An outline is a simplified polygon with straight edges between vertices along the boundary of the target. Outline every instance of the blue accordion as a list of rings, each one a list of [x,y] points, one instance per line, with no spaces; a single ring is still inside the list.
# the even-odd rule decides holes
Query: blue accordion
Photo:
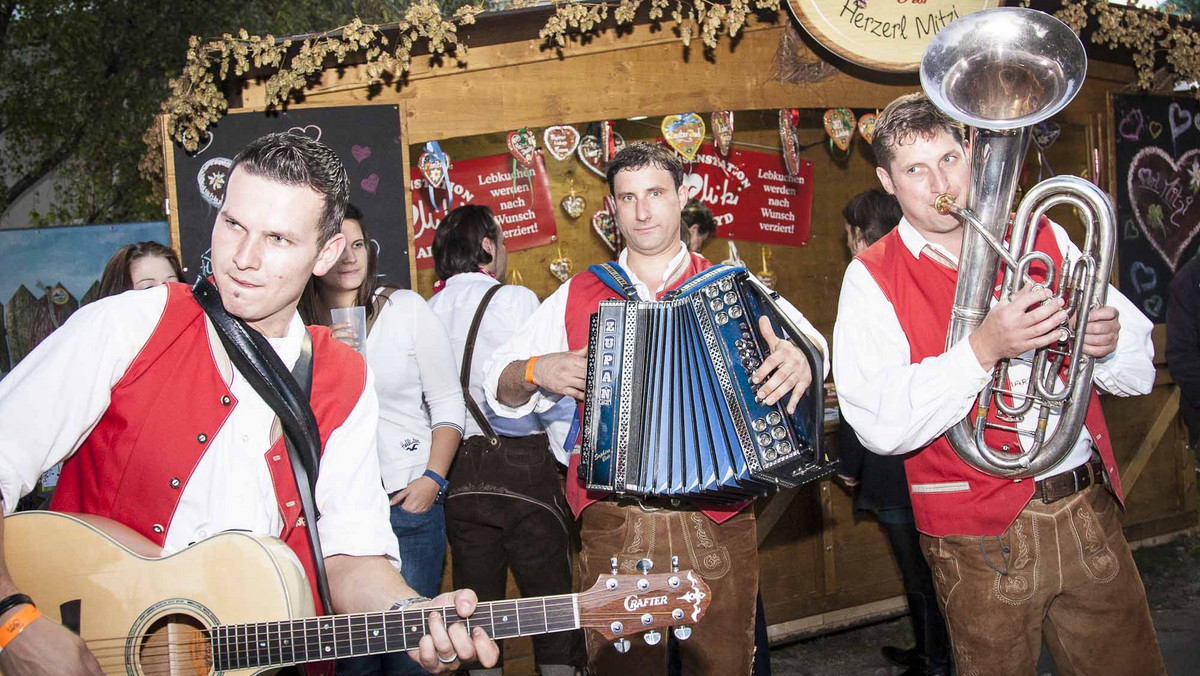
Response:
[[[741,267],[715,266],[693,277],[660,301],[604,300],[590,320],[588,368],[579,471],[588,489],[642,497],[683,498],[700,501],[731,502],[755,498],[773,489],[792,487],[830,474],[834,464],[825,454],[823,440],[823,366],[821,353],[776,306],[775,295]],[[814,379],[793,415],[786,414],[787,396],[771,407],[756,402],[750,377],[770,351],[759,333],[758,317],[768,316],[777,335],[789,339],[806,354]],[[626,299],[638,298],[622,270],[608,264],[589,268]]]

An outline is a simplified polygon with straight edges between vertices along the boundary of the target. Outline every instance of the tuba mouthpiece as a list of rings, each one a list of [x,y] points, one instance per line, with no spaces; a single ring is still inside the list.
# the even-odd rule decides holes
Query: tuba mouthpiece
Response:
[[[934,204],[935,209],[942,215],[949,215],[955,206],[954,199],[951,195],[944,193],[936,197]]]

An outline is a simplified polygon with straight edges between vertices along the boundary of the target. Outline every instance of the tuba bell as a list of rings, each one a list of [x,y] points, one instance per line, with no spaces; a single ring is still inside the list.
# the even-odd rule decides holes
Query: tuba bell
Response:
[[[1031,137],[1032,126],[1056,114],[1077,95],[1086,73],[1086,55],[1078,36],[1057,18],[1037,10],[1008,7],[978,11],[953,21],[935,36],[924,52],[920,70],[921,85],[931,102],[946,114],[969,127],[972,181],[965,205],[956,204],[950,195],[940,195],[934,205],[942,214],[954,213],[965,225],[954,304],[947,339],[948,349],[976,329],[988,313],[1001,263],[1005,265],[1000,297],[1009,298],[1029,279],[1028,267],[1036,261],[1048,270],[1043,285],[1064,301],[1069,320],[1060,328],[1061,341],[1035,352],[1032,359],[1005,359],[998,363],[973,412],[946,432],[949,443],[963,460],[983,473],[1015,479],[1037,476],[1053,467],[1070,453],[1083,425],[1089,401],[1094,359],[1082,352],[1089,310],[1105,303],[1115,246],[1115,217],[1110,197],[1090,182],[1075,176],[1051,177],[1029,190],[1017,209],[1009,231],[1008,226],[1018,180]],[[1033,249],[1039,219],[1052,207],[1062,204],[1074,206],[1086,229],[1081,257],[1056,269],[1047,255]],[[1016,432],[1028,449],[991,448],[983,434],[990,428]],[[1008,385],[1008,370],[1013,361],[1028,361],[1031,371],[1027,386],[1019,390]],[[1032,434],[1016,427],[1026,414],[1038,416]],[[1052,411],[1061,414],[1051,434],[1048,424]],[[996,421],[988,419],[991,408],[996,408]]]

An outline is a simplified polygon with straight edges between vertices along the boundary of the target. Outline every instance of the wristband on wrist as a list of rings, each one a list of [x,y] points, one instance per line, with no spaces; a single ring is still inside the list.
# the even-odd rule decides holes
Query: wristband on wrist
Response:
[[[438,484],[439,488],[439,492],[444,492],[448,486],[448,480],[444,478],[436,472],[430,469],[426,469],[422,476],[430,478]]]
[[[41,614],[33,604],[23,605],[19,611],[0,626],[0,651],[6,649],[11,641],[16,638],[19,634],[41,615]]]
[[[533,373],[534,365],[540,356],[532,356],[527,362],[524,377],[526,382],[536,387],[538,386],[534,378]]]
[[[9,611],[21,605],[35,605],[32,599],[28,595],[20,593],[14,593],[0,600],[0,617]]]

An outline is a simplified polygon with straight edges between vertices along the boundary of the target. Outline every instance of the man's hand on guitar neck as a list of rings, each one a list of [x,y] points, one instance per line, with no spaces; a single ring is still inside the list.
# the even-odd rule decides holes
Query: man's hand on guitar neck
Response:
[[[494,667],[499,657],[499,648],[483,628],[477,627],[470,634],[462,622],[455,622],[447,628],[440,612],[431,612],[428,616],[429,634],[420,639],[418,650],[408,651],[409,656],[416,661],[427,671],[433,673],[454,672],[461,668],[462,663],[477,661],[486,668]],[[472,590],[461,590],[440,595],[430,601],[413,605],[412,608],[432,607],[437,608],[454,607],[459,617],[470,617],[477,605],[477,597]]]
[[[61,625],[45,617],[39,617],[14,638],[0,654],[0,670],[7,676],[102,676],[103,672],[95,656],[90,652],[81,638]],[[18,609],[14,609],[1,618],[0,622],[7,621]]]

